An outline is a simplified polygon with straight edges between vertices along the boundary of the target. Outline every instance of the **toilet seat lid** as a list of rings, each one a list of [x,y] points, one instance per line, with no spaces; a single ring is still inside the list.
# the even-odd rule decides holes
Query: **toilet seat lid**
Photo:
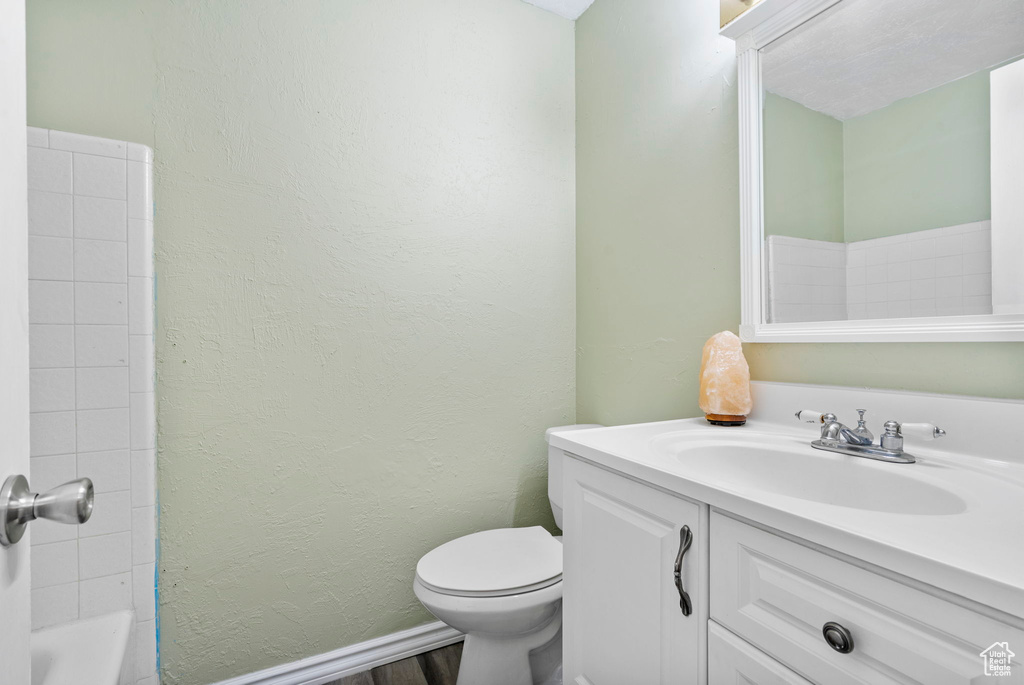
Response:
[[[525,591],[549,584],[560,578],[562,571],[562,543],[540,526],[527,528],[512,528],[483,531],[455,539],[436,548],[422,557],[417,565],[417,575],[428,586],[457,593],[498,593],[519,590]]]

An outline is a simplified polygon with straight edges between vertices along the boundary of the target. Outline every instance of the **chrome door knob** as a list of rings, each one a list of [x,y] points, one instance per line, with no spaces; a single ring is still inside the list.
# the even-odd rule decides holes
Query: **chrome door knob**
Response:
[[[94,501],[94,489],[90,479],[84,478],[68,482],[42,494],[32,493],[25,476],[18,475],[7,478],[0,490],[0,545],[7,547],[21,540],[28,523],[35,519],[42,518],[66,524],[83,524],[91,517]]]

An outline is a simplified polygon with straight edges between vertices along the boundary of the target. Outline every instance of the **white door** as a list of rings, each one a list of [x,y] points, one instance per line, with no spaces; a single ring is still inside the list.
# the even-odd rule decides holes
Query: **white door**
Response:
[[[27,170],[25,43],[25,0],[0,0],[0,484],[10,475],[29,473],[29,426],[27,210]],[[27,685],[30,681],[30,609],[29,542],[27,536],[19,544],[0,550],[0,682],[13,685]]]
[[[565,547],[563,613],[564,683],[578,685],[695,685],[706,682],[706,652],[707,596],[698,588],[706,586],[706,542],[701,531],[707,529],[706,510],[699,505],[572,458],[566,460],[564,474],[564,542]],[[687,616],[681,608],[681,595],[674,578],[684,530],[695,536],[679,563],[681,586],[688,594],[692,609]]]

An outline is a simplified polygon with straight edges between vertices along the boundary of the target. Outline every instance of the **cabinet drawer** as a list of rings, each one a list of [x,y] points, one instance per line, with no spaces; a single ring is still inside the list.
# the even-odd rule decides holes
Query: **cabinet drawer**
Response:
[[[708,640],[708,684],[715,685],[729,683],[757,685],[812,685],[810,682],[753,647],[713,621],[709,621]]]
[[[929,594],[714,512],[711,521],[711,561],[710,614],[715,620],[813,682],[833,685],[852,683],[918,683],[936,685],[987,682],[981,652],[995,642],[1008,642],[1010,649],[1024,650],[1024,631]],[[826,622],[839,623],[852,635],[853,649],[848,654],[835,651],[823,638],[822,629]],[[991,678],[992,682],[1024,684],[1024,665],[1016,663],[1011,677]]]

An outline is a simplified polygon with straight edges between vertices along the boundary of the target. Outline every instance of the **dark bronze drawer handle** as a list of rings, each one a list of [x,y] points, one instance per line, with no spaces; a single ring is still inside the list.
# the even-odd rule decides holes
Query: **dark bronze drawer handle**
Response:
[[[835,622],[828,622],[823,625],[822,632],[825,640],[828,645],[837,652],[844,654],[852,653],[854,647],[854,643],[852,635],[848,629],[841,625]]]
[[[692,612],[692,607],[690,598],[683,586],[681,574],[682,572],[682,564],[685,553],[690,548],[693,539],[693,535],[689,527],[685,525],[680,529],[680,545],[674,566],[674,582],[680,598],[680,608],[684,616],[689,616]]]

